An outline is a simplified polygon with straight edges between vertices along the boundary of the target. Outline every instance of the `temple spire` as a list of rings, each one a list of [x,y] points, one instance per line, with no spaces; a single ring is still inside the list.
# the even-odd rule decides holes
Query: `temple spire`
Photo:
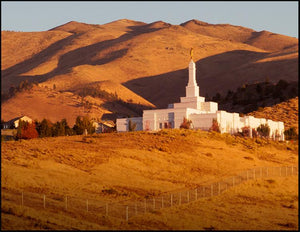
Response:
[[[193,48],[190,49],[190,55],[192,61],[193,59]]]

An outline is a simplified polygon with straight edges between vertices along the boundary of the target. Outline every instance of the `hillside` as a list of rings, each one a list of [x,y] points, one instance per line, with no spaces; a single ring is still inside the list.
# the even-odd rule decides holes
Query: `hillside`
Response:
[[[1,143],[1,167],[2,171],[1,180],[2,188],[49,195],[53,194],[64,195],[105,202],[116,202],[124,200],[154,196],[158,196],[164,192],[176,191],[180,189],[193,187],[218,181],[255,167],[289,166],[298,164],[298,144],[277,143],[270,141],[248,139],[199,131],[179,130],[165,130],[157,133],[140,132],[103,134],[85,137],[81,136],[76,136],[36,139],[28,141],[14,141]],[[104,218],[91,222],[87,216],[73,215],[73,220],[68,214],[27,208],[20,211],[18,203],[9,202],[4,199],[2,203],[2,229],[12,228],[17,229],[23,228],[30,229],[46,228],[55,229],[63,228],[68,229],[80,229],[94,228],[119,229],[123,228],[134,229],[199,229],[212,226],[218,229],[245,229],[249,228],[264,229],[285,228],[279,225],[289,224],[293,229],[298,227],[297,215],[298,197],[296,176],[283,179],[279,177],[265,180],[257,180],[243,184],[213,199],[208,198],[193,203],[138,216],[129,224],[125,224],[113,219],[108,221]],[[219,217],[224,219],[216,221],[215,216]],[[239,220],[240,216],[245,216],[245,220]],[[282,206],[293,204],[290,208]],[[257,212],[263,212],[264,218]]]
[[[194,47],[194,59],[197,69],[197,81],[200,87],[200,95],[213,97],[217,92],[225,95],[229,89],[234,89],[246,84],[264,81],[268,77],[271,83],[275,83],[281,79],[288,81],[298,81],[298,39],[267,32],[256,32],[252,29],[224,24],[214,25],[194,20],[178,25],[173,25],[160,21],[148,24],[126,19],[122,19],[101,25],[88,24],[72,21],[44,32],[16,32],[2,31],[2,55],[1,90],[2,96],[7,96],[11,87],[18,87],[22,81],[36,82],[46,91],[45,87],[53,89],[61,94],[65,92],[78,96],[78,89],[88,88],[99,83],[113,83],[104,90],[110,92],[115,92],[123,102],[136,104],[140,104],[139,108],[156,107],[166,107],[169,103],[178,102],[180,96],[184,96],[188,75],[187,68],[189,60],[189,48]],[[43,101],[36,101],[34,112],[24,111],[27,116],[42,119],[42,114],[51,115],[60,115],[54,120],[60,120],[60,117],[71,118],[72,112],[76,112],[78,108],[69,109],[70,115],[65,111],[58,113],[53,108],[60,109],[60,104],[53,98],[51,102],[54,108],[42,106]],[[4,121],[19,116],[20,111],[13,106],[16,101],[20,106],[25,98],[22,94],[16,94],[2,105],[2,112],[10,112],[5,114]],[[115,118],[118,113],[124,116],[132,114],[132,112],[116,111],[108,104],[95,104],[99,119],[103,116],[102,112],[110,113]]]

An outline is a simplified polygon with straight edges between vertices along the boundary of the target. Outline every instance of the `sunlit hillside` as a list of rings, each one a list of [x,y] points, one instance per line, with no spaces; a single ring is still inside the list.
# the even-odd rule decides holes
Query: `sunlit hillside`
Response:
[[[247,83],[252,83],[264,81],[268,78],[273,84],[282,79],[289,81],[298,81],[298,39],[265,31],[257,32],[249,28],[224,24],[210,24],[194,20],[177,25],[173,25],[160,21],[154,22],[149,24],[126,19],[121,19],[101,25],[83,23],[72,21],[46,31],[38,32],[20,32],[2,31],[1,49],[1,92],[4,99],[11,99],[2,104],[2,119],[7,120],[20,116],[20,109],[14,107],[16,103],[25,105],[28,93],[14,94],[14,90],[25,80],[39,83],[40,93],[35,92],[36,96],[35,103],[31,109],[23,109],[24,115],[41,120],[45,114],[50,116],[55,121],[65,118],[71,118],[79,111],[92,116],[96,111],[99,118],[107,114],[123,116],[136,115],[136,112],[130,112],[133,103],[142,109],[149,107],[166,107],[169,103],[178,102],[180,96],[184,96],[188,74],[187,70],[190,48],[194,47],[194,59],[197,70],[197,79],[200,89],[200,95],[213,97],[217,92],[226,94],[229,89],[233,90]],[[107,85],[100,84],[108,92],[115,92],[123,102],[130,103],[126,110],[121,107],[113,108],[110,103],[106,104],[107,99],[93,99],[93,103],[103,101],[103,104],[94,104],[95,109],[88,111],[74,102],[68,105],[68,111],[61,110],[59,101],[55,98],[49,99],[53,107],[45,108],[43,97],[51,89],[57,92],[57,96],[63,98],[66,94],[71,93],[78,97],[78,89],[89,88],[94,85],[99,87],[99,83],[111,83]],[[65,101],[72,102],[72,98]]]
[[[115,202],[152,196],[156,197],[164,193],[216,182],[253,168],[267,167],[298,166],[298,145],[268,141],[260,139],[255,140],[199,131],[181,130],[164,130],[156,133],[139,132],[103,134],[84,137],[76,136],[37,139],[5,142],[1,143],[1,182],[2,188],[49,195],[54,194],[85,199],[96,200],[103,202]],[[202,199],[187,205],[178,206],[143,215],[130,219],[131,223],[112,219],[106,219],[101,216],[93,215],[99,218],[91,221],[87,215],[64,214],[63,212],[32,209],[27,207],[20,211],[19,200],[14,203],[2,198],[2,229],[38,229],[42,228],[59,229],[124,229],[203,229],[211,226],[216,229],[284,229],[286,224],[291,229],[298,228],[297,214],[298,200],[297,183],[296,176],[286,177],[274,177],[263,180],[255,180],[240,185],[212,199]]]

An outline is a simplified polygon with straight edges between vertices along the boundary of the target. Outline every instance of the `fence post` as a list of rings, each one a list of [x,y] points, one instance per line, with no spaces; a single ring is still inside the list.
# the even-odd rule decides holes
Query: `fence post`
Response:
[[[260,178],[262,178],[262,166],[260,169]]]
[[[88,213],[88,198],[86,201],[87,211]]]
[[[280,169],[280,177],[281,175],[281,167],[279,167]]]
[[[43,196],[43,202],[44,204],[43,205],[45,210],[46,201],[45,198],[45,193]]]
[[[172,208],[173,202],[173,194],[171,194],[171,197],[170,202]]]
[[[162,208],[164,208],[163,195],[162,197]]]
[[[195,200],[197,200],[197,187],[195,190]]]
[[[67,195],[66,197],[66,211],[67,209]]]
[[[126,206],[126,221],[128,221],[128,206]]]
[[[106,216],[108,216],[108,203],[106,203]]]
[[[24,204],[24,195],[22,190],[21,199],[21,206],[25,205]]]
[[[218,195],[220,195],[220,181],[218,184]]]
[[[181,191],[179,194],[179,205],[181,205]]]
[[[135,215],[137,215],[137,202],[135,200]]]
[[[187,193],[187,202],[189,202],[189,190]]]

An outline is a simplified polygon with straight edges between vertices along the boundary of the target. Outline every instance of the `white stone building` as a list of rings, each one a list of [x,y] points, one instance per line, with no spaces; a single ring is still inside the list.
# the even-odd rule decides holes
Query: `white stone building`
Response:
[[[204,130],[208,131],[212,125],[213,119],[217,120],[221,133],[228,133],[233,134],[239,132],[241,132],[243,127],[248,126],[250,127],[250,136],[252,136],[252,129],[255,129],[262,124],[267,124],[270,128],[270,138],[275,139],[276,134],[279,140],[284,140],[284,123],[270,120],[263,118],[255,118],[252,116],[248,116],[240,117],[238,113],[231,113],[224,111],[218,110],[218,103],[214,102],[206,102],[204,97],[199,96],[199,88],[196,82],[196,71],[195,64],[191,58],[189,65],[189,77],[188,84],[186,87],[186,96],[180,98],[180,103],[169,104],[168,109],[143,110],[143,117],[125,118],[117,119],[116,123],[117,131],[121,132],[125,131],[129,131],[129,119],[132,123],[136,123],[136,130],[154,131],[166,128],[180,128],[184,118],[188,119],[192,121],[192,128]]]

